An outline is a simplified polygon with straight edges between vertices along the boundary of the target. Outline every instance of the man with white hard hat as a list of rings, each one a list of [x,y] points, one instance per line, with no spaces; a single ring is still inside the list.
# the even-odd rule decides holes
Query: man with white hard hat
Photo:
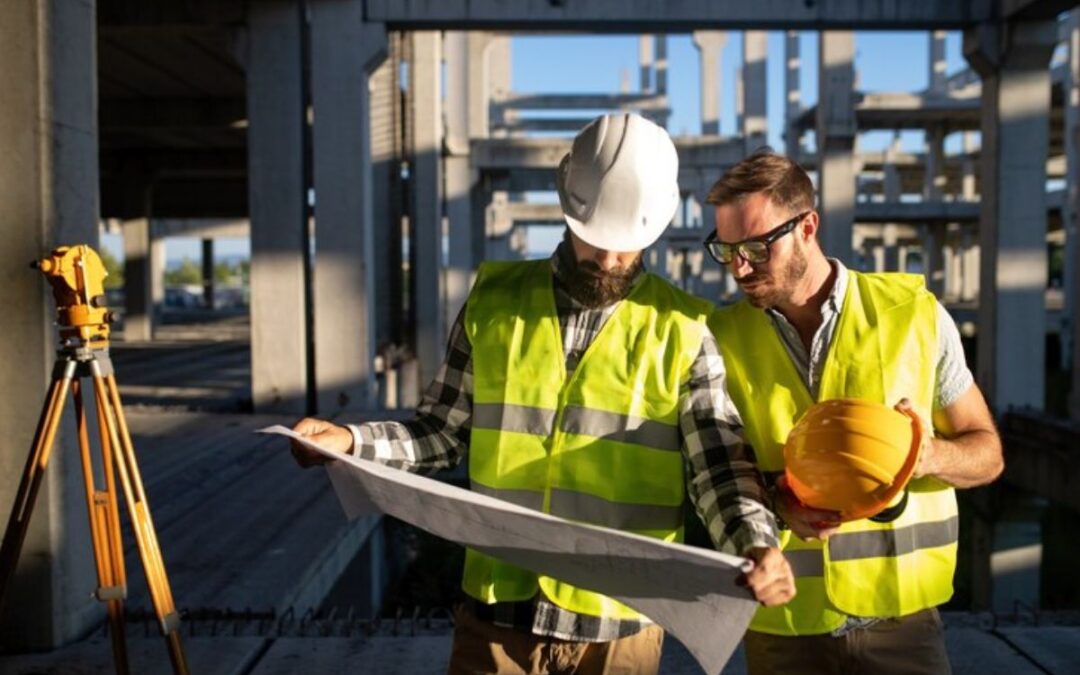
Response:
[[[447,357],[410,422],[371,422],[344,428],[314,419],[301,420],[294,428],[325,446],[417,472],[454,467],[468,452],[471,489],[562,517],[676,541],[682,538],[687,485],[717,547],[755,561],[744,582],[761,604],[772,606],[790,600],[794,587],[790,569],[778,549],[774,518],[765,506],[765,489],[728,407],[717,346],[705,323],[712,306],[643,271],[642,252],[663,233],[679,205],[677,152],[665,130],[633,113],[599,116],[579,133],[557,171],[558,193],[569,229],[550,260],[483,263],[467,302],[452,329]],[[462,585],[468,599],[457,612],[450,673],[656,673],[663,632],[646,617],[612,599],[468,550]],[[295,445],[293,451],[302,466],[320,462],[319,457]]]

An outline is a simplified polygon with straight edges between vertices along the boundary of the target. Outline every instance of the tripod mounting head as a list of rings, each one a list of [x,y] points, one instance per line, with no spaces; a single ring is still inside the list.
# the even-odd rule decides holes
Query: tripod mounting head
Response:
[[[88,342],[108,341],[109,324],[114,318],[105,303],[104,279],[107,275],[104,265],[96,252],[89,245],[59,246],[49,256],[30,264],[42,272],[51,285],[57,308],[57,319],[62,342],[72,339]]]

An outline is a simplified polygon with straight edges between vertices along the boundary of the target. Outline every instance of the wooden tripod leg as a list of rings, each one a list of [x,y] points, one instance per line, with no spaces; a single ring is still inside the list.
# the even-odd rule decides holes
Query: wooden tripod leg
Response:
[[[67,394],[70,388],[76,365],[74,361],[67,361],[62,370],[55,369],[49,392],[44,403],[31,451],[28,458],[0,550],[0,604],[13,576],[27,531],[31,515],[40,485],[46,469]]]
[[[109,434],[112,451],[116,461],[116,470],[123,490],[154,607],[162,632],[166,639],[173,668],[178,675],[187,675],[189,671],[180,638],[180,618],[175,607],[156,536],[128,429],[121,405],[115,378],[112,374],[103,377],[99,363],[95,361],[90,364],[96,391],[106,400],[104,422]]]
[[[105,474],[109,486],[103,491],[96,488],[85,412],[80,381],[76,378],[72,383],[72,396],[76,413],[78,439],[84,478],[84,483],[91,534],[98,579],[97,599],[106,603],[115,665],[118,675],[127,675],[130,671],[127,655],[126,634],[123,607],[123,601],[126,596],[126,585],[124,581],[122,551],[117,515],[117,502],[115,492],[110,492],[111,482],[108,474],[111,469],[103,435],[103,454],[106,459]],[[117,562],[117,552],[121,556]]]

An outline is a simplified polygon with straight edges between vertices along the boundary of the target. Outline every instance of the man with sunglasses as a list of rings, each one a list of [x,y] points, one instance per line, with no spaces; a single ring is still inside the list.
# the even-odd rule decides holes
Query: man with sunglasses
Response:
[[[722,387],[722,362],[706,322],[712,306],[643,271],[641,253],[666,229],[679,203],[675,146],[662,128],[635,114],[601,116],[580,132],[558,168],[556,180],[567,226],[564,240],[549,260],[483,263],[468,300],[451,331],[448,355],[412,420],[404,423],[376,422],[345,428],[315,419],[302,420],[294,429],[325,446],[413,471],[429,472],[454,466],[468,453],[471,489],[559,516],[674,541],[682,537],[686,483],[692,485],[696,505],[717,547],[755,561],[743,581],[754,597],[767,606],[789,600],[794,587],[790,568],[780,553],[763,483],[737,427],[728,423],[733,413]],[[612,599],[468,550],[462,585],[468,599],[456,616],[450,673],[656,673],[663,632],[646,617]],[[321,457],[297,445],[292,450],[303,466]]]
[[[785,606],[759,608],[745,640],[749,673],[948,673],[949,666],[937,607],[951,597],[957,545],[956,489],[992,482],[1003,469],[1001,446],[989,410],[966,365],[956,326],[926,287],[922,276],[896,273],[866,274],[847,269],[839,260],[827,258],[819,243],[820,222],[809,177],[796,163],[770,151],[757,152],[736,165],[712,187],[707,201],[715,206],[715,230],[704,243],[712,258],[729,268],[745,298],[717,311],[710,321],[726,367],[727,386],[770,487],[775,511],[782,521],[781,546],[795,571],[797,596]],[[924,421],[932,420],[905,505],[879,518],[840,523],[838,513],[802,506],[783,481],[783,445],[797,418],[816,401],[834,398],[859,398],[889,405],[912,406]]]

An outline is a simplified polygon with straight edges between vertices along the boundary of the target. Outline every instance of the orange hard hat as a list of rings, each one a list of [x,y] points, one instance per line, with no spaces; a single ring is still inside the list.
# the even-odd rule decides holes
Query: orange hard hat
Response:
[[[784,447],[786,481],[795,495],[806,506],[839,512],[843,521],[872,517],[901,501],[905,495],[904,490],[917,465],[921,448],[922,431],[919,417],[913,412],[904,413],[885,405],[856,399],[835,399],[820,402],[809,408],[791,431]]]

